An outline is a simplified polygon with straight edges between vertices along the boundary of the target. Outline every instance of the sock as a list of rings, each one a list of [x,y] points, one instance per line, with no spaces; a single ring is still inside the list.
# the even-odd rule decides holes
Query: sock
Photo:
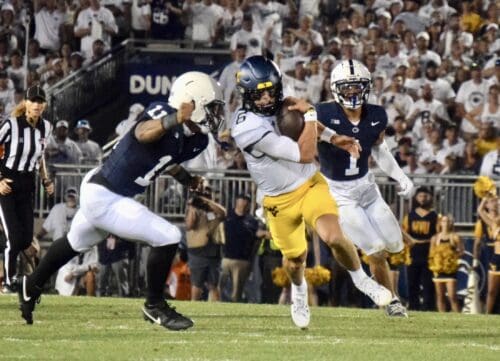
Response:
[[[292,281],[292,284],[297,292],[302,293],[307,293],[307,288],[308,290],[307,283],[304,277],[303,277],[300,285],[295,285]]]
[[[148,257],[147,264],[147,282],[148,288],[146,301],[150,306],[164,301],[164,291],[166,280],[178,247],[178,244],[173,244],[164,246],[152,248]]]
[[[27,277],[27,291],[28,295],[36,297],[41,294],[43,286],[50,277],[61,267],[78,254],[78,252],[74,251],[70,245],[66,236],[53,242],[45,256],[42,259],[32,274]]]
[[[359,284],[365,277],[369,277],[367,275],[361,267],[357,270],[353,271],[348,271],[355,285]]]

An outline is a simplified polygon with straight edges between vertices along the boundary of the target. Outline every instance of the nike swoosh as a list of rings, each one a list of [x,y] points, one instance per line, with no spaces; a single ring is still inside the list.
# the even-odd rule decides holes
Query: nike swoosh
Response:
[[[371,126],[374,126],[380,123],[380,121],[376,122],[371,122]]]
[[[158,323],[156,324],[161,325],[161,319],[159,318],[160,317],[156,318],[152,316],[147,312],[145,308],[143,308],[143,311],[145,315],[155,323]]]
[[[23,285],[22,284],[23,288],[23,297],[24,301],[30,301],[31,299],[31,297],[28,297],[26,291],[26,280],[24,276],[23,279],[23,283],[22,281]]]

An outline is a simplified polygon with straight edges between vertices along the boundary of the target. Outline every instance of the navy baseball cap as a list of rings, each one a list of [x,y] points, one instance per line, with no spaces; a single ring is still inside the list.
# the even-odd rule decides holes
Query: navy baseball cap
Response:
[[[46,102],[46,96],[45,92],[38,84],[27,89],[25,98],[31,101],[40,100],[44,102]]]

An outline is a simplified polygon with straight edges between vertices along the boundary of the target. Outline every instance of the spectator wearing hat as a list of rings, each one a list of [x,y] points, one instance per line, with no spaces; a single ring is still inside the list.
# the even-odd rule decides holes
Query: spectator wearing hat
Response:
[[[261,238],[268,234],[268,232],[259,230],[259,225],[257,219],[250,214],[251,200],[250,195],[244,194],[239,194],[235,200],[234,208],[230,210],[224,223],[225,237],[225,243],[223,247],[223,255],[221,267],[221,283],[220,281],[221,294],[224,295],[223,290],[226,289],[226,281],[229,281],[231,292],[229,301],[236,302],[241,302],[244,286],[250,274],[252,262],[259,246]],[[226,299],[222,298],[223,302]]]
[[[376,69],[380,70],[385,72],[390,79],[395,72],[398,66],[402,63],[407,60],[407,56],[401,53],[399,45],[402,42],[399,36],[394,34],[390,34],[388,39],[387,46],[387,53],[379,57],[377,61]]]
[[[92,129],[88,120],[83,119],[78,121],[75,130],[75,132],[78,138],[76,143],[82,154],[82,158],[80,160],[80,164],[85,164],[96,165],[101,163],[102,159],[102,152],[101,148],[99,144],[89,139],[89,134],[91,133]]]
[[[64,193],[64,201],[56,204],[52,207],[40,230],[36,233],[36,237],[40,242],[45,238],[52,240],[58,239],[66,235],[69,230],[72,220],[78,208],[78,190],[74,187],[68,187]]]
[[[1,7],[1,11],[0,15],[1,19],[0,33],[0,37],[4,37],[8,43],[10,49],[16,49],[24,43],[24,38],[25,32],[23,28],[16,19],[16,12],[12,4],[5,2]]]
[[[485,68],[483,71],[483,77],[487,78],[488,84],[491,85],[495,84],[500,85],[500,41],[498,41],[498,49],[496,54],[486,63]]]
[[[457,115],[462,117],[461,128],[462,135],[465,140],[471,139],[477,135],[478,129],[465,115],[480,106],[485,102],[488,91],[488,84],[487,80],[483,79],[481,75],[481,66],[477,63],[472,63],[470,69],[471,75],[471,79],[462,83],[457,93],[456,99],[457,111]]]
[[[410,145],[415,144],[415,139],[413,139],[413,135],[409,129],[406,121],[404,115],[399,115],[394,118],[392,125],[386,129],[386,142],[392,154],[395,154],[400,140],[404,138],[407,138],[411,140]]]
[[[40,48],[43,52],[52,51],[58,51],[60,47],[60,31],[63,24],[64,24],[65,14],[57,8],[57,4],[56,0],[48,0],[44,1],[34,1],[35,23],[35,33],[34,38],[39,42]]]
[[[82,153],[79,148],[76,142],[75,142],[68,137],[69,129],[69,123],[65,120],[58,120],[53,133],[49,138],[47,146],[47,163],[51,165],[58,164],[72,164],[77,165],[82,157]]]
[[[426,66],[425,73],[425,83],[430,84],[433,91],[433,95],[435,99],[445,104],[448,109],[454,105],[454,101],[456,96],[455,92],[448,81],[441,78],[438,72],[439,66],[433,61],[429,61]]]
[[[430,35],[425,31],[417,34],[416,39],[416,48],[410,53],[409,57],[417,60],[420,65],[422,70],[425,70],[428,62],[432,61],[439,66],[441,65],[441,57],[435,52],[429,49]]]
[[[251,56],[258,55],[262,55],[264,46],[263,37],[258,27],[253,27],[253,19],[251,13],[244,13],[242,20],[242,24],[241,29],[235,32],[232,36],[230,42],[230,50],[235,51],[238,44],[244,44],[247,46],[246,55],[247,58]]]
[[[406,175],[411,176],[412,180],[417,186],[425,184],[428,179],[415,176],[420,175],[427,174],[427,170],[419,164],[419,158],[415,148],[411,147],[413,148],[408,149],[407,153],[405,155],[406,165],[401,168]]]
[[[69,65],[70,69],[70,73],[76,72],[82,68],[85,60],[83,54],[80,52],[72,52],[70,57],[70,61]]]
[[[33,208],[36,185],[36,173],[37,169],[45,189],[49,195],[53,193],[54,189],[53,183],[48,176],[43,155],[45,145],[51,129],[49,122],[41,117],[46,105],[46,97],[42,87],[36,86],[28,89],[25,95],[25,101],[19,104],[12,113],[11,117],[6,119],[0,127],[0,143],[4,148],[4,154],[0,162],[0,204],[1,210],[0,215],[7,240],[7,244],[4,254],[4,291],[11,292],[16,291],[17,259],[19,253],[30,247],[33,237],[34,222],[33,217],[34,212]]]

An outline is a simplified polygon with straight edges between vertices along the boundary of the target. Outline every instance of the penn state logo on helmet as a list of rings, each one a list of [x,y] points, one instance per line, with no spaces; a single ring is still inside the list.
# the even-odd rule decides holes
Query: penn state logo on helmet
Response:
[[[194,102],[195,108],[190,119],[199,126],[202,132],[206,134],[209,132],[216,133],[220,128],[224,120],[224,104],[222,91],[219,84],[209,75],[201,72],[191,71],[183,74],[176,79],[172,86],[168,100],[168,104],[175,109],[179,109],[182,103],[186,103],[192,101]]]
[[[279,109],[283,100],[282,77],[280,70],[274,62],[262,56],[252,56],[244,61],[236,75],[237,86],[240,93],[242,95],[243,107],[245,109],[261,115],[268,116],[275,115]],[[255,101],[261,100],[262,95],[267,91],[272,100],[269,104],[261,105],[256,105]]]
[[[371,75],[367,68],[360,62],[356,60],[349,59],[341,61],[331,72],[330,83],[332,93],[335,101],[342,105],[344,107],[350,109],[356,109],[360,107],[367,101],[371,85]]]

